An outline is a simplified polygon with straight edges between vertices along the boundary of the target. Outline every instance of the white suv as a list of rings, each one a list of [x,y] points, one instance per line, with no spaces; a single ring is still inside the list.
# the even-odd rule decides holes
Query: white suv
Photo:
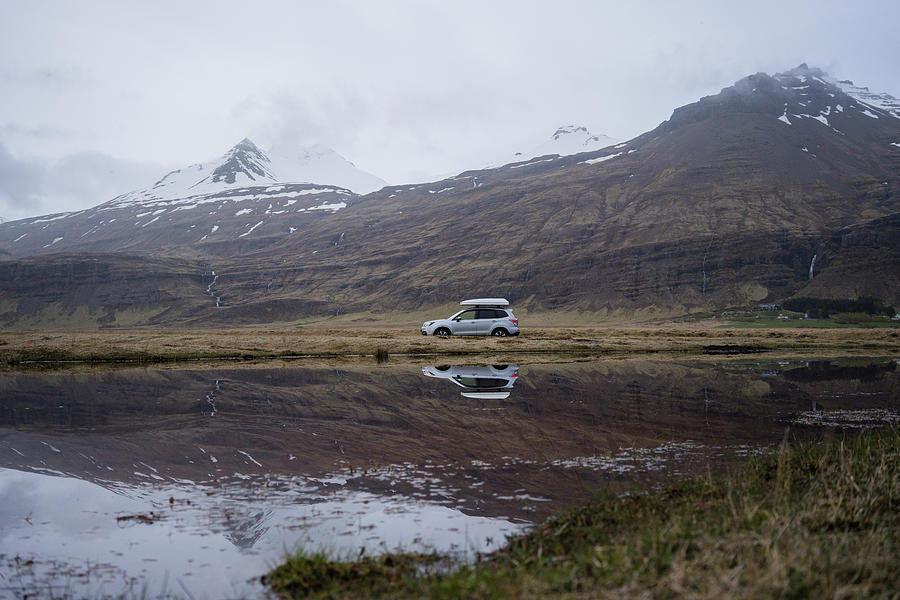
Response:
[[[421,328],[421,334],[426,335],[448,336],[453,335],[490,335],[500,337],[519,335],[518,320],[510,309],[508,300],[501,298],[481,298],[466,300],[459,303],[466,308],[446,319],[440,319],[425,322]]]

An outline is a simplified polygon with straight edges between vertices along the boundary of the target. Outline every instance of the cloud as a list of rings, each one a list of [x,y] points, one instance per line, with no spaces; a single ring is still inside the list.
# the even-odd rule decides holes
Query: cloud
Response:
[[[280,89],[275,91],[253,94],[247,97],[232,110],[231,117],[243,126],[249,136],[265,147],[288,145],[310,145],[320,143],[340,145],[352,142],[360,128],[366,122],[371,111],[364,101],[352,91],[320,91],[315,95],[302,96],[289,89]]]
[[[40,214],[74,211],[97,205],[123,193],[149,185],[164,174],[166,170],[162,165],[118,160],[100,153],[84,153],[69,155],[57,160],[45,160],[33,158],[19,158],[10,153],[4,145],[0,142],[0,219],[12,220]]]
[[[71,132],[63,130],[58,128],[46,126],[27,126],[14,123],[5,123],[0,126],[0,137],[8,139],[13,137],[28,138],[39,140],[53,140],[66,139],[72,136]]]
[[[9,84],[18,84],[49,88],[56,88],[75,87],[93,83],[94,79],[86,70],[75,66],[58,64],[31,68],[0,68],[0,81]]]
[[[57,201],[70,206],[75,210],[99,204],[123,193],[148,186],[163,176],[168,171],[162,165],[119,160],[100,153],[83,153],[67,156],[50,164],[45,172],[43,189],[49,201]]]
[[[20,160],[10,154],[4,145],[0,144],[0,218],[11,220],[41,213],[44,207],[39,191],[44,172],[42,166],[35,161]]]

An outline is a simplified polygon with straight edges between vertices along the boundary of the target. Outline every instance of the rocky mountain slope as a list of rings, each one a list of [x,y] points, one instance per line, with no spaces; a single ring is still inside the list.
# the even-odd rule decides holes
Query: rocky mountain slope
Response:
[[[875,296],[889,303],[900,303],[900,202],[900,119],[894,98],[872,93],[804,65],[774,76],[758,73],[678,110],[656,129],[624,143],[570,156],[549,155],[461,175],[429,184],[388,187],[359,198],[345,190],[270,186],[221,193],[255,197],[252,214],[223,195],[205,204],[160,204],[134,220],[114,238],[68,249],[80,252],[69,264],[92,260],[82,252],[126,251],[191,260],[195,282],[182,288],[186,300],[168,300],[144,322],[203,326],[293,320],[304,316],[405,309],[444,304],[464,296],[506,296],[518,307],[537,310],[579,310],[631,316],[668,315],[776,301],[795,295],[843,297]],[[32,286],[15,270],[22,261],[0,262],[0,323],[11,325],[58,308],[59,300],[33,298],[23,313],[21,298]],[[54,251],[57,223],[77,216],[34,223],[44,236],[24,253]],[[221,215],[234,210],[229,225],[188,232],[211,206]],[[30,278],[52,277],[58,257],[32,258]],[[12,230],[24,222],[0,225],[0,249],[21,257]],[[131,305],[125,302],[93,311],[115,326]],[[92,210],[124,210],[121,198]],[[304,213],[287,212],[286,202],[296,198]],[[65,297],[77,297],[81,286],[73,281]],[[277,202],[267,194],[298,194]],[[148,270],[166,269],[148,261]],[[208,286],[219,295],[204,295]]]

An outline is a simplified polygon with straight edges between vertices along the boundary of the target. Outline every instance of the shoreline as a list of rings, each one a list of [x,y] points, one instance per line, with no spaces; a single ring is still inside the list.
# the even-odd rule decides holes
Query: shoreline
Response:
[[[468,337],[436,338],[405,329],[376,329],[220,330],[0,331],[0,370],[60,367],[76,364],[150,364],[215,361],[290,360],[353,358],[410,359],[440,357],[454,360],[466,357],[534,357],[542,355],[597,356],[609,357],[654,354],[728,357],[753,355],[774,357],[784,353],[850,356],[879,354],[888,356],[900,353],[900,333],[892,329],[738,329],[669,326],[665,327],[553,328],[528,328],[521,336],[512,338]]]

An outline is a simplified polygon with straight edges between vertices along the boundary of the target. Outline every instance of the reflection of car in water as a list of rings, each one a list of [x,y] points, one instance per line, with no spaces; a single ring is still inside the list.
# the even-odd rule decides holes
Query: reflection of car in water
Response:
[[[439,319],[427,321],[422,325],[421,330],[422,335],[432,335],[444,337],[452,335],[489,335],[498,337],[519,336],[518,320],[510,309],[508,300],[501,298],[479,298],[462,301],[460,304],[466,308],[445,319]]]
[[[518,377],[518,365],[494,365],[492,366],[430,366],[422,367],[422,371],[425,376],[449,380],[463,389],[461,395],[468,398],[485,399],[504,399],[509,397],[510,391]]]

